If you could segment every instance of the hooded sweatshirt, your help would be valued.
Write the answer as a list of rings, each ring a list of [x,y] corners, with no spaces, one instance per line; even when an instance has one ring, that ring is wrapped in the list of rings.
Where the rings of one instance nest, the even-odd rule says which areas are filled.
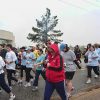
[[[64,69],[64,65],[63,58],[62,59],[62,70],[59,71],[51,70],[48,68],[46,70],[46,77],[49,82],[55,83],[59,82],[64,81],[65,77]],[[60,67],[60,56],[59,49],[57,44],[53,44],[49,47],[52,48],[54,50],[55,54],[55,56],[52,56],[50,52],[48,53],[48,57],[47,60],[48,58],[48,63],[49,63],[51,68],[55,68],[56,69]]]

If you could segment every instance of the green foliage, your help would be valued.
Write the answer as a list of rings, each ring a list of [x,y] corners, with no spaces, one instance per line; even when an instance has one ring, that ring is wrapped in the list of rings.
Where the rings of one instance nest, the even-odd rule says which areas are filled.
[[[46,12],[46,14],[41,16],[41,20],[36,19],[37,25],[37,27],[32,27],[32,29],[34,33],[29,33],[27,39],[31,40],[32,42],[43,43],[44,43],[49,39],[55,42],[56,40],[56,42],[60,42],[63,40],[59,40],[58,37],[62,36],[64,34],[59,30],[54,30],[54,29],[58,23],[58,21],[57,16],[51,16],[50,8],[49,10],[47,7]]]

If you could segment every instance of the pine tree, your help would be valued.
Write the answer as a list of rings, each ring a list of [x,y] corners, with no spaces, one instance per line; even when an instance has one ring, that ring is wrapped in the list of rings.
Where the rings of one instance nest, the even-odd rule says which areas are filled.
[[[63,35],[63,34],[60,30],[56,30],[54,29],[58,23],[58,21],[57,16],[51,16],[50,8],[49,10],[47,7],[46,12],[46,14],[41,16],[41,21],[37,19],[36,18],[37,26],[38,27],[32,27],[32,31],[33,29],[34,33],[29,33],[27,39],[31,40],[32,42],[41,43],[46,43],[48,39],[49,39],[55,42],[59,42],[58,43],[62,41],[63,40],[61,40],[57,38]]]

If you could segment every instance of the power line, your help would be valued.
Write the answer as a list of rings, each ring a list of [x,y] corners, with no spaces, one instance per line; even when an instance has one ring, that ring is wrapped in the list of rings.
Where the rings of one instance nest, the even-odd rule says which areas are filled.
[[[59,0],[61,2],[65,4],[69,5],[73,7],[78,8],[85,11],[88,11],[88,9],[75,5],[72,3],[67,1]]]
[[[100,8],[100,6],[95,4],[95,3],[92,2],[88,0],[85,0],[85,2],[93,6],[98,7]],[[98,2],[97,0],[96,2]]]

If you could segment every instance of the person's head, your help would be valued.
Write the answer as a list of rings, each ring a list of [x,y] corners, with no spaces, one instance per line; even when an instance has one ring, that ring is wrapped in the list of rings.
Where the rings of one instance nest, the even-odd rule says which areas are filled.
[[[60,47],[60,51],[67,52],[69,49],[68,45],[66,44],[61,44]]]
[[[67,44],[65,44],[64,52],[70,51],[69,50],[69,48]]]
[[[94,44],[95,49],[96,48],[99,48],[99,44],[95,43],[97,44]]]
[[[75,50],[79,50],[79,45],[76,45],[75,48]]]
[[[25,51],[25,47],[23,47],[20,49],[22,53],[23,52]]]
[[[2,44],[2,48],[6,48],[6,44]]]
[[[0,43],[0,50],[2,50],[2,45]]]
[[[91,47],[90,46],[89,51],[95,51],[95,48],[92,44]]]
[[[29,47],[28,47],[25,49],[27,53],[30,53],[31,52],[31,48]]]
[[[7,44],[6,49],[7,47],[7,51],[11,51],[13,47],[12,46],[11,44]]]
[[[39,49],[38,52],[39,55],[43,54],[43,50],[41,49]]]
[[[93,45],[90,43],[88,44],[87,45],[87,49],[88,49]]]
[[[60,54],[59,51],[58,45],[57,44],[53,44],[49,47],[49,51],[52,56],[55,56]]]

